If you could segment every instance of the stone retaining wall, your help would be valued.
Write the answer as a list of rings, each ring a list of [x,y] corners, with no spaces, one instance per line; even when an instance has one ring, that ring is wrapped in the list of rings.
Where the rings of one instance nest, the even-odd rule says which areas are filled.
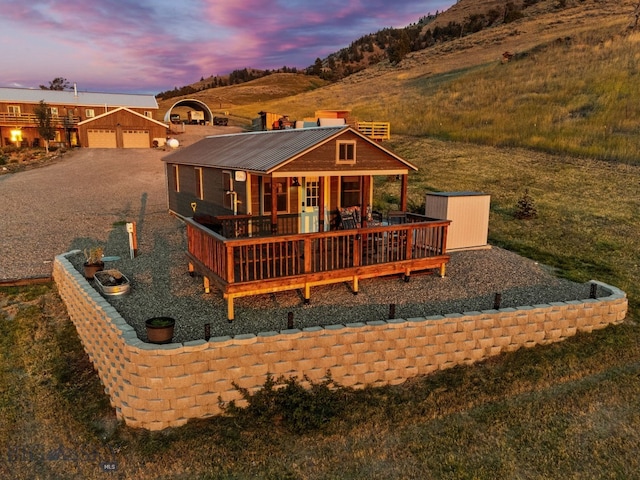
[[[336,383],[357,388],[367,385],[400,384],[409,378],[462,364],[472,363],[507,351],[560,341],[579,332],[587,332],[622,322],[627,312],[627,295],[617,288],[595,281],[611,293],[608,297],[478,312],[455,313],[439,316],[326,326],[214,338],[166,345],[155,345],[140,341],[134,330],[71,264],[65,254],[56,257],[53,272],[55,282],[86,351],[95,367],[118,417],[130,426],[154,430],[183,425],[190,419],[212,416],[221,413],[220,401],[242,400],[232,382],[253,392],[263,386],[268,374],[302,377],[306,375],[311,381],[322,380],[329,369]]]

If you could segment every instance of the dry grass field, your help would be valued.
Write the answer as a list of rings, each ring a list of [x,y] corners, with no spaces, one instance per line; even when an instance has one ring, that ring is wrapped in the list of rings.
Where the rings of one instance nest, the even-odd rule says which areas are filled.
[[[219,110],[213,100],[206,100],[213,111],[228,111],[235,125],[247,125],[259,110],[309,117],[317,109],[348,108],[359,118],[392,121],[392,140],[383,145],[420,167],[410,178],[410,205],[419,210],[427,191],[475,190],[491,193],[490,241],[548,265],[560,275],[580,281],[599,279],[628,292],[631,308],[626,323],[552,345],[516,351],[477,365],[457,368],[392,387],[355,391],[318,385],[310,395],[290,384],[251,399],[250,409],[159,433],[137,431],[118,425],[53,286],[0,289],[0,445],[0,478],[245,479],[462,479],[637,478],[640,467],[640,246],[640,177],[637,82],[638,36],[627,31],[634,1],[569,0],[567,9],[554,8],[558,0],[538,3],[540,15],[410,55],[398,68],[383,64],[332,85],[311,84],[308,78],[288,74],[225,90],[226,104]],[[517,220],[512,213],[526,188],[539,210],[537,219]],[[378,208],[392,208],[398,196],[396,183],[376,184]],[[268,83],[297,85],[290,97]],[[499,58],[506,49],[520,55],[505,65]],[[221,88],[193,96],[221,94]]]

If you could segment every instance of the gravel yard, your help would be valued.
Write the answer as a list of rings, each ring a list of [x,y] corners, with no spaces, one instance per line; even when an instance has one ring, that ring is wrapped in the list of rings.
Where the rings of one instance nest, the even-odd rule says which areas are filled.
[[[211,336],[286,330],[288,313],[293,312],[295,328],[388,319],[390,303],[396,304],[395,317],[404,318],[491,309],[496,291],[502,293],[502,307],[509,307],[588,298],[589,284],[577,284],[556,278],[549,270],[534,262],[499,248],[453,253],[445,279],[430,273],[414,274],[408,283],[398,276],[360,281],[360,293],[354,296],[348,284],[340,284],[311,288],[311,305],[303,305],[301,293],[296,291],[235,299],[235,322],[226,321],[226,305],[217,289],[205,295],[201,277],[190,277],[187,271],[184,225],[167,212],[163,156],[169,153],[162,150],[122,150],[80,149],[69,153],[52,165],[18,173],[0,176],[0,189],[4,207],[0,212],[0,280],[50,276],[54,256],[69,251],[100,245],[105,246],[105,256],[118,256],[119,260],[107,262],[107,268],[117,268],[132,280],[131,293],[125,297],[108,299],[145,340],[144,320],[153,316],[171,316],[177,319],[175,340],[180,342],[204,338],[204,324],[210,324]],[[232,132],[232,127],[197,127],[178,138],[183,146],[205,135]],[[137,222],[139,256],[129,259],[128,238],[124,222]],[[85,258],[80,253],[69,259],[79,268]]]
[[[389,319],[390,304],[395,304],[395,318],[409,318],[493,309],[495,293],[502,293],[502,308],[589,298],[590,285],[571,282],[557,278],[541,265],[500,248],[453,253],[444,278],[431,272],[413,274],[409,282],[398,276],[361,280],[358,295],[352,294],[351,285],[344,283],[311,288],[311,304],[304,305],[301,291],[291,291],[235,299],[235,320],[229,324],[226,318],[226,304],[220,291],[213,287],[210,294],[204,294],[202,277],[188,275],[184,228],[178,220],[165,214],[145,223],[139,256],[132,260],[128,255],[128,238],[123,226],[115,228],[107,245],[106,254],[120,256],[119,260],[107,263],[107,268],[117,268],[132,280],[131,293],[121,297],[109,297],[108,300],[137,331],[139,338],[146,339],[144,320],[156,316],[169,316],[177,319],[174,341],[181,342],[204,338],[205,324],[210,324],[211,337],[286,330],[289,312],[293,313],[294,327],[299,328]],[[69,258],[81,272],[83,254]]]

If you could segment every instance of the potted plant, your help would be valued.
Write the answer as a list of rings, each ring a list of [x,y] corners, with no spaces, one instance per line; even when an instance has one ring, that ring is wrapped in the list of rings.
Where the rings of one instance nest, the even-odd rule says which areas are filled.
[[[173,337],[175,324],[175,319],[168,317],[153,317],[145,321],[147,335],[149,343],[162,344],[171,343]]]
[[[84,270],[84,274],[85,278],[89,279],[93,279],[96,272],[104,269],[103,254],[103,247],[95,247],[93,248],[85,249],[84,252],[85,257]]]

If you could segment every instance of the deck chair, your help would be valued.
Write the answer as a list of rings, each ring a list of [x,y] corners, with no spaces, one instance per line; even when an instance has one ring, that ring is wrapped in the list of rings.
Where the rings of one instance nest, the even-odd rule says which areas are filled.
[[[368,206],[367,208],[366,219],[368,228],[369,227],[381,226],[382,224],[382,214],[378,212],[373,210],[371,206]]]
[[[360,214],[360,208],[356,206],[353,207],[339,208],[340,222],[340,229],[353,229],[360,228],[361,223]]]

